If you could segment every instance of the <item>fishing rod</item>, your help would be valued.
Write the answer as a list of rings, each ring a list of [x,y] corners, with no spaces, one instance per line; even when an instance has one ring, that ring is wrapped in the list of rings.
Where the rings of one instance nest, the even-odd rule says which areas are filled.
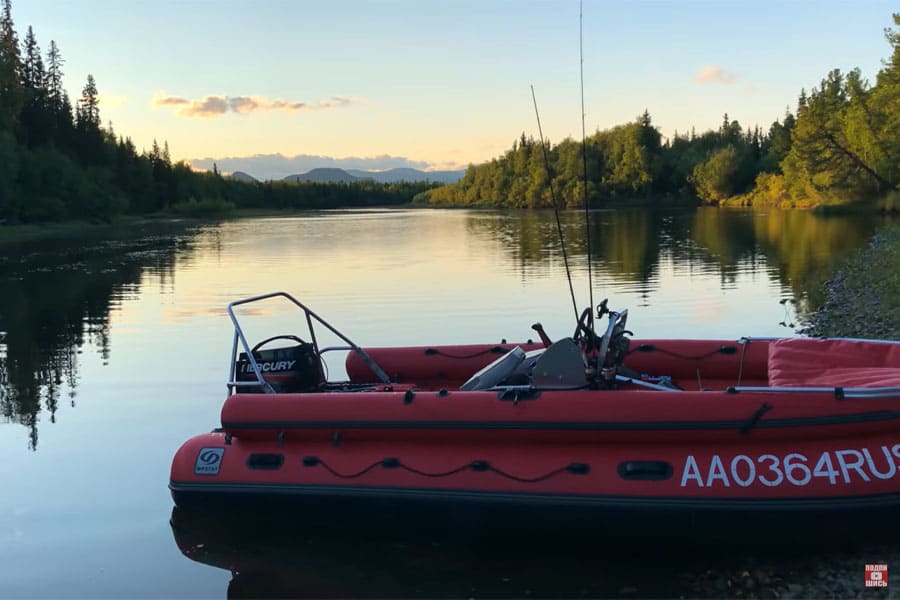
[[[591,232],[588,193],[587,158],[585,123],[583,66],[584,62],[583,53],[583,3],[579,2],[579,36],[580,70],[581,112],[583,169],[583,198],[586,236],[589,298],[589,306],[594,308],[594,303],[592,279],[592,263]],[[593,312],[590,321],[590,329],[594,332],[593,319]]]
[[[565,244],[559,214],[558,204],[549,161],[547,149],[544,141],[537,103],[533,85],[532,84],[531,89],[537,122],[545,167],[547,174],[556,223],[570,292],[576,323],[579,319],[579,316]]]

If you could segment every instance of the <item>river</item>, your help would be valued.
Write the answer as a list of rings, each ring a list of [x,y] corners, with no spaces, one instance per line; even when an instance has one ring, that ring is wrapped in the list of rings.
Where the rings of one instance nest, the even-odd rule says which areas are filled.
[[[617,595],[647,575],[635,562],[566,560],[561,553],[516,559],[448,551],[437,540],[424,547],[377,540],[311,540],[257,535],[214,545],[218,528],[185,534],[171,528],[172,504],[167,487],[170,458],[183,440],[216,426],[224,397],[232,331],[224,309],[230,300],[277,290],[291,292],[362,346],[513,341],[535,336],[529,325],[540,320],[552,338],[572,335],[574,317],[553,213],[399,209],[330,211],[280,218],[237,219],[214,223],[164,222],[105,228],[16,242],[0,240],[0,577],[0,597],[212,597],[252,595],[377,595]],[[612,308],[629,308],[629,327],[639,337],[721,337],[794,335],[803,315],[821,301],[819,286],[843,257],[865,244],[882,222],[876,218],[821,218],[807,212],[700,210],[591,212],[594,302],[608,297]],[[562,222],[578,307],[588,306],[584,215],[566,212]],[[292,312],[276,305],[250,313],[250,338],[297,331]],[[638,589],[669,596],[679,565],[673,559]],[[328,366],[339,377],[340,361]]]

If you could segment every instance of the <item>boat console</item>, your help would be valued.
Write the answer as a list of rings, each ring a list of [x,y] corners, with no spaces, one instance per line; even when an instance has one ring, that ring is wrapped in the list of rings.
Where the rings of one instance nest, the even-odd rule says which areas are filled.
[[[366,352],[346,336],[288,293],[281,291],[247,298],[229,303],[227,311],[234,328],[228,387],[230,393],[250,392],[265,393],[326,391],[334,383],[327,381],[321,355],[334,351],[350,351],[357,354],[369,367],[381,383],[390,383],[390,378]],[[237,316],[235,309],[239,306],[274,298],[283,298],[296,306],[304,315],[308,329],[308,342],[294,335],[280,335],[263,340],[251,348]],[[318,323],[347,344],[343,346],[320,348],[315,334],[314,323]],[[262,350],[262,346],[270,342],[285,339],[293,341],[297,344],[291,347]],[[340,382],[341,389],[347,389],[348,382]]]

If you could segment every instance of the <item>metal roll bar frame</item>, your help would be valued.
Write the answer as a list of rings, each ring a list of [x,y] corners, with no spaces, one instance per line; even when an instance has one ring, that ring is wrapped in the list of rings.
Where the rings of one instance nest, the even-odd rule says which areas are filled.
[[[234,333],[229,374],[227,385],[229,394],[234,393],[236,388],[245,387],[260,387],[267,393],[275,393],[273,387],[264,379],[258,363],[245,336],[234,310],[238,306],[278,297],[284,298],[300,309],[305,315],[311,343],[317,356],[331,351],[346,350],[356,352],[382,382],[386,384],[390,384],[390,378],[372,358],[359,346],[329,323],[287,292],[278,291],[234,301],[228,304],[227,311],[234,328]],[[333,346],[320,349],[315,334],[313,321],[318,323],[346,343],[348,346]],[[237,381],[237,356],[239,343],[243,349],[256,377],[256,381]]]

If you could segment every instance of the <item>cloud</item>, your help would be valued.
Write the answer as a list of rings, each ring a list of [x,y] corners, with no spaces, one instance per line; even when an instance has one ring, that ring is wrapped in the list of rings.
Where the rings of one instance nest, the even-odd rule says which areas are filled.
[[[431,163],[426,170],[430,171],[439,170],[466,170],[469,163],[461,163],[454,161],[443,161],[445,162]]]
[[[736,75],[732,72],[724,68],[714,65],[708,65],[703,67],[693,76],[692,81],[698,84],[710,84],[729,85],[735,83],[737,79]]]
[[[189,117],[197,117],[206,118],[219,116],[227,112],[229,105],[225,98],[217,96],[207,96],[200,100],[192,100],[189,105],[177,110],[179,115]]]
[[[215,118],[230,112],[240,114],[247,114],[258,111],[307,112],[345,107],[355,104],[357,100],[346,97],[336,96],[315,102],[288,101],[281,99],[270,99],[260,96],[238,96],[208,95],[198,99],[190,99],[182,97],[167,95],[161,92],[157,92],[152,99],[151,105],[156,108],[174,108],[179,116],[194,118]]]
[[[151,105],[155,107],[176,106],[188,104],[191,102],[185,98],[171,96],[167,96],[160,92],[157,92],[152,100]]]
[[[220,172],[242,171],[262,180],[274,180],[281,179],[289,175],[304,173],[314,168],[330,167],[376,171],[405,167],[427,170],[433,170],[438,166],[443,167],[447,165],[439,165],[398,156],[382,155],[367,157],[349,157],[339,158],[324,156],[303,154],[294,156],[286,156],[282,154],[259,154],[240,157],[205,158],[191,159],[187,161],[193,168],[201,170],[212,170],[214,162]]]
[[[100,105],[106,108],[115,108],[123,105],[130,101],[130,97],[123,95],[110,95],[98,94],[98,101]]]
[[[327,100],[320,101],[319,106],[322,108],[334,108],[348,106],[353,102],[350,98],[343,97],[339,97],[335,96]]]

